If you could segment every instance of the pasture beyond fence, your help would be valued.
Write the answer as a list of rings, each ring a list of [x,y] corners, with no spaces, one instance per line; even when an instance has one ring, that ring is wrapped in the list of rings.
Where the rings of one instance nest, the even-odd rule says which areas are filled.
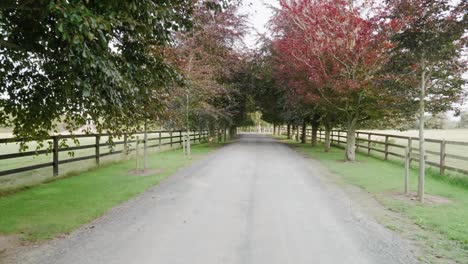
[[[126,155],[137,149],[137,145],[141,143],[148,149],[155,148],[160,148],[164,146],[168,146],[172,147],[177,144],[182,145],[185,135],[185,131],[148,131],[146,141],[140,137],[145,132],[139,132],[131,134],[124,134],[120,137],[114,138],[112,142],[104,140],[109,138],[108,134],[63,135],[52,136],[44,141],[49,144],[50,148],[37,150],[20,152],[17,148],[10,153],[0,152],[0,177],[44,168],[51,167],[53,176],[59,175],[59,165],[94,159],[96,165],[100,165],[100,158],[117,154]],[[189,132],[190,141],[194,143],[206,141],[208,137],[208,131]],[[17,145],[21,140],[13,138],[0,138],[0,150],[9,144]],[[43,162],[36,164],[30,164],[35,162],[31,157],[36,157],[39,156],[49,156],[48,162]],[[80,144],[84,141],[85,145],[77,144],[73,147],[63,143],[69,140],[74,141],[76,138]],[[29,157],[28,162],[13,163],[12,160],[19,159]],[[76,157],[74,151],[87,150],[83,155]],[[108,147],[108,151],[103,152],[100,147]],[[68,151],[68,155],[63,156],[59,155]],[[115,149],[120,145],[124,147],[120,149]],[[27,166],[20,166],[16,164],[21,164]]]
[[[419,152],[418,144],[419,138],[406,136],[370,132],[358,131],[356,134],[356,151],[370,155],[376,155],[388,160],[392,158],[404,160],[408,157],[410,163],[413,161],[419,162],[418,156]],[[468,174],[468,142],[434,139],[425,139],[426,147],[426,157],[425,161],[427,165],[438,168],[439,172],[443,175],[448,171],[456,172],[464,174]],[[339,130],[333,130],[331,133],[331,144],[335,146],[342,147],[346,144],[347,132]],[[321,141],[325,141],[325,132],[320,129],[317,133],[317,139]],[[291,130],[295,135],[291,138],[301,138],[297,134],[301,130]],[[310,139],[312,133],[311,129],[307,129],[307,139]],[[282,126],[281,131],[283,135],[287,135],[287,130]]]

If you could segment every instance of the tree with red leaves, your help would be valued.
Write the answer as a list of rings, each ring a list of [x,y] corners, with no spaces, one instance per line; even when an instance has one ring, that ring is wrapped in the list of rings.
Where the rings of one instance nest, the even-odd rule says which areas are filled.
[[[391,114],[397,112],[392,107],[392,94],[387,91],[379,84],[381,69],[387,63],[389,50],[393,47],[389,37],[393,24],[387,20],[379,20],[379,9],[367,2],[356,5],[352,1],[338,0],[302,0],[290,1],[282,0],[276,16],[273,20],[274,28],[276,33],[275,48],[289,70],[296,71],[301,70],[305,77],[292,86],[302,94],[306,100],[318,103],[326,108],[329,112],[336,113],[343,117],[344,125],[348,132],[346,151],[346,160],[351,161],[355,160],[355,131],[363,121]],[[363,11],[371,8],[375,14],[364,14]]]

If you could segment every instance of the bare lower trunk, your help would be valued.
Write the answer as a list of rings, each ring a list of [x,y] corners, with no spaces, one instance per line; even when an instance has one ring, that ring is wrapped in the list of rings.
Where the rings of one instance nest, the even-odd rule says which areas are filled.
[[[311,134],[312,132],[311,139],[312,146],[316,146],[317,144],[317,135],[319,124],[320,126],[319,120],[317,115],[314,115],[314,117],[312,121],[312,127]]]
[[[304,144],[306,143],[306,129],[307,125],[306,121],[303,121],[302,128],[301,143]]]
[[[311,140],[312,146],[316,146],[317,144],[317,138],[318,126],[316,125],[317,126],[313,126],[312,129],[311,134],[312,132],[311,138],[312,136]]]
[[[274,123],[273,128],[273,135],[276,135],[276,126]]]
[[[291,126],[289,123],[287,126],[287,139],[291,139]]]
[[[425,122],[424,118],[425,108],[425,101],[424,103],[425,95],[425,81],[426,83],[425,76],[426,72],[423,70],[421,77],[420,98],[419,121],[419,167],[418,190],[418,197],[421,202],[425,201],[424,200],[424,196],[425,174],[425,144],[424,132]],[[422,64],[424,69],[424,60]]]
[[[210,144],[213,143],[216,136],[215,129],[214,125],[210,124],[209,127],[209,142]]]
[[[144,126],[144,168],[142,169],[146,170],[148,166],[148,141],[147,124],[147,119],[145,119]]]
[[[183,135],[181,139],[182,139],[182,148],[184,155],[187,155],[186,148],[186,134]]]
[[[186,134],[187,132],[186,142],[187,146],[186,144],[186,151],[188,156],[192,155],[191,154],[191,137],[189,129],[187,129]]]
[[[356,138],[355,134],[356,130],[356,126],[357,118],[353,118],[348,124],[347,131],[347,137],[345,153],[345,157],[346,161],[355,161],[355,146]]]
[[[331,144],[331,127],[329,126],[325,126],[325,137],[324,152],[329,152]]]
[[[300,141],[299,136],[299,126],[295,126],[295,133],[296,131],[295,137],[297,142],[299,142]]]
[[[224,138],[223,142],[227,142],[227,128],[224,128],[223,132],[224,134]]]

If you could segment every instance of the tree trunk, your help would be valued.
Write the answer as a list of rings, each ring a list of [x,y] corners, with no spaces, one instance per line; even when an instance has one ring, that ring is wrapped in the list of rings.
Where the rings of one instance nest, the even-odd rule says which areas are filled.
[[[187,155],[186,148],[186,134],[184,134],[181,139],[182,139],[182,147],[184,148],[182,148],[184,155]]]
[[[425,64],[423,59],[422,66],[423,70],[421,75],[420,94],[420,98],[419,121],[419,167],[418,190],[418,197],[421,202],[425,201],[424,200],[424,196],[425,174],[425,141],[424,132],[425,122],[424,118],[425,108],[425,89],[426,77]]]
[[[287,139],[291,139],[291,125],[289,124],[287,124]]]
[[[356,138],[355,134],[356,130],[357,117],[353,117],[348,123],[347,132],[347,139],[345,153],[345,157],[346,161],[355,161],[355,144]]]
[[[224,128],[223,130],[224,136],[224,140],[223,140],[225,144],[227,141],[227,128]]]
[[[312,146],[316,146],[317,144],[317,140],[318,126],[313,126],[312,129],[312,138],[311,140]]]
[[[217,131],[217,142],[218,144],[222,142],[222,130],[218,128]]]
[[[215,132],[215,128],[213,124],[210,124],[209,127],[209,142],[210,144],[213,143],[216,135]]]
[[[314,115],[312,119],[312,131],[311,140],[312,146],[316,146],[317,144],[317,134],[320,123],[319,121],[319,117],[318,115]]]
[[[299,136],[299,126],[297,126],[299,125],[295,126],[295,133],[296,131],[295,137],[297,142],[299,142],[300,141]]]
[[[186,151],[188,156],[192,155],[191,154],[191,140],[190,131],[191,130],[187,129],[186,142]]]
[[[190,147],[191,141],[190,131],[189,114],[189,95],[187,92],[186,97],[186,137],[185,141],[186,145],[185,147],[186,155],[189,156],[191,155],[191,145]]]
[[[145,117],[144,126],[144,165],[143,169],[146,170],[148,167],[148,142],[147,125],[147,120]]]
[[[301,139],[301,143],[304,144],[306,143],[306,136],[307,124],[305,120],[304,119],[302,126],[302,132]]]
[[[273,135],[276,135],[276,126],[277,125],[273,124]]]
[[[327,125],[325,125],[325,137],[324,152],[329,152],[331,144],[331,126]]]

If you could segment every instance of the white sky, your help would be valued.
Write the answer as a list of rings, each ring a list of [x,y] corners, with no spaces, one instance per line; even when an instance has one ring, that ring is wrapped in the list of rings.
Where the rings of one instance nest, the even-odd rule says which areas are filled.
[[[268,6],[278,6],[278,0],[243,0],[243,5],[241,9],[241,13],[249,15],[249,26],[253,29],[245,38],[245,42],[249,48],[253,49],[257,46],[258,34],[264,34],[268,32],[266,27],[269,20],[273,14],[272,10]]]

